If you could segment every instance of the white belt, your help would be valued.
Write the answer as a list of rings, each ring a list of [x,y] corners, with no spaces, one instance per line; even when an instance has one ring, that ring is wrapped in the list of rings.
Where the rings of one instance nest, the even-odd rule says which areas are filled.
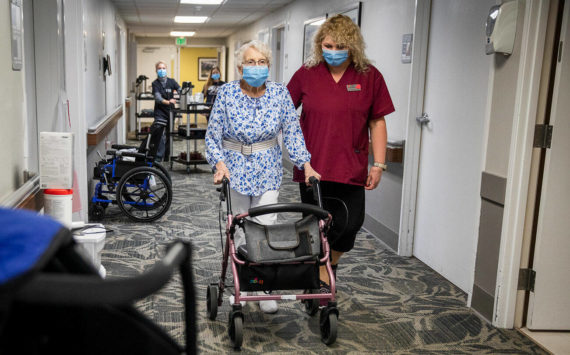
[[[277,137],[261,142],[254,143],[250,145],[242,144],[233,140],[223,140],[223,148],[234,151],[239,152],[244,155],[250,155],[254,153],[272,148],[278,144]]]

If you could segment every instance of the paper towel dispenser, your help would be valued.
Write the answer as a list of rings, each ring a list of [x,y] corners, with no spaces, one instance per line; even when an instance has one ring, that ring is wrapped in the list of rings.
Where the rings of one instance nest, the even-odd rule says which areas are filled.
[[[491,7],[486,23],[486,54],[499,53],[503,53],[505,56],[511,54],[514,46],[518,9],[518,0],[506,2],[502,4]]]

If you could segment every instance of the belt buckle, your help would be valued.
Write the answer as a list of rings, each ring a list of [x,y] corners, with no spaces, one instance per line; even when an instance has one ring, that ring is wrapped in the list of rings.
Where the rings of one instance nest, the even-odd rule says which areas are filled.
[[[252,154],[253,149],[252,145],[241,145],[241,152],[242,154],[247,156]]]

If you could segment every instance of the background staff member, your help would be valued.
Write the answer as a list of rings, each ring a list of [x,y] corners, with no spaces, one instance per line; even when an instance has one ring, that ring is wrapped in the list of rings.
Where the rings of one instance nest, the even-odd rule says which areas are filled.
[[[364,53],[364,42],[358,26],[347,16],[337,15],[328,19],[320,28],[314,38],[312,57],[294,74],[288,86],[295,107],[303,106],[300,121],[307,147],[312,156],[311,164],[321,175],[322,196],[343,200],[348,209],[348,224],[341,236],[331,236],[332,262],[334,272],[341,255],[353,248],[356,236],[364,221],[365,191],[377,188],[384,168],[387,134],[384,116],[395,111],[382,74],[369,62]],[[294,168],[294,181],[300,182],[301,198],[303,202],[313,202],[312,195],[305,190],[303,171]],[[324,267],[321,267],[321,285],[325,293],[330,281]],[[375,164],[368,170],[369,130]]]
[[[203,93],[207,103],[211,103],[213,104],[218,92],[219,88],[227,82],[221,80],[221,73],[219,67],[215,66],[211,70],[207,81],[203,89]]]
[[[154,112],[154,121],[151,127],[151,151],[156,151],[155,157],[155,161],[162,161],[163,157],[168,157],[170,152],[166,151],[167,147],[167,141],[169,129],[167,129],[169,122],[169,112],[176,102],[173,95],[180,92],[180,85],[173,79],[167,77],[167,66],[165,62],[159,60],[155,65],[158,78],[152,82],[152,92],[155,99]]]

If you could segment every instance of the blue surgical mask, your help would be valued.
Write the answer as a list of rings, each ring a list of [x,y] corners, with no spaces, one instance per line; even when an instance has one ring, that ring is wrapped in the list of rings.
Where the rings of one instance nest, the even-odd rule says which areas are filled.
[[[159,78],[163,78],[167,76],[167,72],[166,69],[158,69],[157,72],[157,74]]]
[[[338,66],[345,62],[348,58],[348,50],[333,50],[323,49],[323,56],[325,60],[329,65],[334,66]]]
[[[218,73],[214,73],[216,74],[212,74],[211,76],[213,80],[219,80],[220,78],[220,74]]]
[[[267,79],[269,71],[268,70],[268,66],[243,66],[243,78],[250,86],[255,87],[259,87],[263,85]]]

